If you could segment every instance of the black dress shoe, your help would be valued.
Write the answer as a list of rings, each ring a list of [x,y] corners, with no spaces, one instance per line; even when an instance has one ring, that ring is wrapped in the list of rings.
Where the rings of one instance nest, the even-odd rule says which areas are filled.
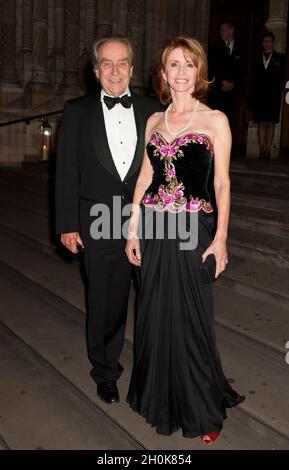
[[[102,382],[98,384],[97,385],[97,396],[102,399],[105,403],[109,404],[114,403],[118,403],[119,401],[119,394],[117,386],[115,381],[105,381],[107,382]]]

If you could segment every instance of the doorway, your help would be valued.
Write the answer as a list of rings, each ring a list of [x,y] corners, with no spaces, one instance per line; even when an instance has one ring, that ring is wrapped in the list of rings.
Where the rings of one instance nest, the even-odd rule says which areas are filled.
[[[259,46],[259,38],[265,28],[265,24],[269,15],[269,0],[240,1],[222,0],[211,0],[210,7],[209,35],[208,42],[210,47],[219,37],[219,31],[221,22],[225,20],[233,23],[235,27],[235,40],[241,44],[243,51],[244,58],[243,77],[239,102],[235,110],[232,130],[234,146],[236,155],[242,157],[246,156],[247,140],[247,133],[249,117],[248,108],[248,102],[251,79],[251,65],[258,50]]]

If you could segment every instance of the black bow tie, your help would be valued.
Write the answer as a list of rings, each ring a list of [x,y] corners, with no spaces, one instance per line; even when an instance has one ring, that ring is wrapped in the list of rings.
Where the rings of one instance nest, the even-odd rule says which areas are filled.
[[[109,110],[113,108],[117,103],[121,103],[121,105],[125,108],[130,108],[132,103],[131,97],[126,94],[127,95],[125,95],[121,97],[113,97],[105,95],[104,96],[103,98],[106,105]]]

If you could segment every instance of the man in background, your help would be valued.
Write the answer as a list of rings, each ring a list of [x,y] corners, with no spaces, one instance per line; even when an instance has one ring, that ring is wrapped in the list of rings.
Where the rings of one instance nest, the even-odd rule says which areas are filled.
[[[235,39],[235,30],[234,26],[231,22],[225,21],[220,25],[220,37],[209,50],[208,58],[209,64],[209,76],[210,80],[214,80],[209,95],[209,106],[214,109],[218,109],[224,112],[229,119],[231,127],[233,122],[234,112],[241,86],[243,71],[243,57],[241,45]]]

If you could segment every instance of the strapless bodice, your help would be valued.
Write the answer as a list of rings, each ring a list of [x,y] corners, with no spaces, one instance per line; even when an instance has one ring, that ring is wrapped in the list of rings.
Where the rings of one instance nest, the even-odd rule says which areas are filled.
[[[184,210],[191,212],[202,210],[206,212],[212,212],[213,208],[211,204],[207,186],[213,158],[213,144],[209,136],[205,134],[191,132],[183,136],[176,137],[169,143],[160,132],[154,131],[147,145],[147,153],[153,168],[153,179],[142,200],[143,204],[154,208],[161,211],[166,210],[177,212]]]

